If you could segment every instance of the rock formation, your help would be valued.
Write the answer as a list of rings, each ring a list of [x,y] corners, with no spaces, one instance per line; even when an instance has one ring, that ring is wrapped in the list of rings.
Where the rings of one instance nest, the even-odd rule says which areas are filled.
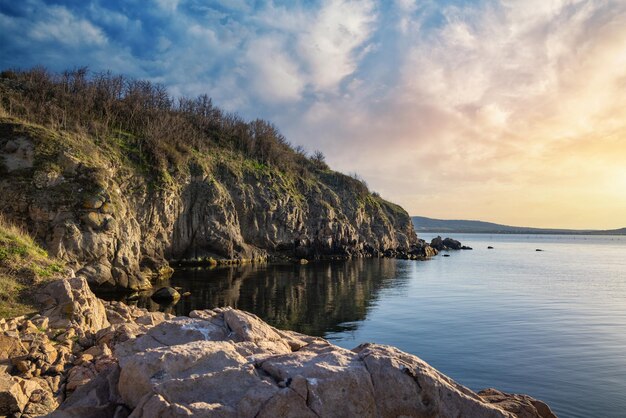
[[[343,257],[378,255],[430,256],[429,249],[418,242],[408,214],[401,208],[369,193],[358,180],[329,170],[313,174],[305,179],[263,166],[239,157],[205,156],[190,168],[179,168],[168,181],[154,179],[126,157],[113,139],[109,144],[97,143],[92,137],[54,131],[3,117],[0,122],[0,190],[0,212],[12,221],[24,226],[54,256],[65,260],[93,285],[138,289],[148,288],[152,278],[170,273],[168,261],[214,262],[219,259],[247,261],[264,259],[270,254],[285,254],[298,259],[324,256]]]
[[[555,416],[544,403],[524,395],[510,395],[491,389],[476,394],[434,369],[418,358],[388,346],[364,343],[351,351],[335,346],[322,339],[273,328],[254,315],[229,308],[195,311],[188,317],[174,317],[161,313],[153,313],[116,302],[104,303],[92,295],[85,280],[78,278],[48,285],[43,298],[51,301],[45,314],[0,322],[0,415],[31,417],[52,413],[51,417],[230,417],[335,417],[352,416],[375,417],[488,417],[551,418]],[[76,312],[89,313],[89,322],[76,317]]]
[[[430,246],[438,251],[449,250],[471,250],[472,248],[467,246],[463,246],[460,241],[450,238],[442,239],[440,235],[431,240]]]

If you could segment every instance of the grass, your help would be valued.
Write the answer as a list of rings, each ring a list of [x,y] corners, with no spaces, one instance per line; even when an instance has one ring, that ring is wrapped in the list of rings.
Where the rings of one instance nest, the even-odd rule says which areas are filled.
[[[9,222],[0,214],[0,318],[8,318],[36,311],[36,307],[32,299],[32,293],[36,288],[49,281],[62,277],[65,271],[64,263],[50,257],[24,230]]]

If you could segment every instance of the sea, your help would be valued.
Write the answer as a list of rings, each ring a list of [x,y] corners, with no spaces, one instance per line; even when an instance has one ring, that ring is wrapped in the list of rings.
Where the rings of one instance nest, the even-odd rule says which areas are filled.
[[[626,236],[607,236],[448,234],[474,250],[444,252],[428,261],[376,259],[309,263],[305,265],[283,264],[252,265],[209,269],[178,269],[170,283],[192,293],[168,310],[183,315],[192,310],[228,305],[253,312],[274,326],[323,337],[338,345],[349,349],[366,342],[392,345],[419,357],[458,382],[476,391],[491,387],[510,393],[524,393],[547,402],[559,417],[586,418],[626,418]],[[428,240],[438,234],[422,234]]]

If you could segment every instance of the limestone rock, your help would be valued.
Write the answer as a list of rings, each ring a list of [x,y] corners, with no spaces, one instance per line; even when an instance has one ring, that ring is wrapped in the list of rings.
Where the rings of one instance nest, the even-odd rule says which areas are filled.
[[[12,377],[4,373],[0,375],[0,416],[10,415],[10,414],[22,412],[28,403],[33,392],[41,389],[39,385],[33,381],[26,380],[18,377]]]
[[[101,329],[109,326],[104,305],[90,290],[86,280],[81,276],[68,279],[55,281],[47,285],[37,292],[35,297],[37,302],[43,306],[43,314],[49,318],[50,327],[57,328],[66,328],[73,325],[84,331],[96,332]]]
[[[26,349],[17,335],[13,336],[8,335],[4,334],[0,334],[0,362],[6,361],[10,359],[24,355],[27,353]]]
[[[507,394],[507,403],[500,405],[492,395],[479,395],[453,381],[418,358],[391,347],[372,344],[362,345],[351,351],[340,348],[322,340],[274,329],[253,315],[233,309],[193,311],[194,318],[180,318],[165,321],[150,329],[145,335],[117,346],[115,352],[119,359],[120,373],[117,389],[124,404],[133,410],[131,417],[169,416],[244,417],[319,417],[357,416],[364,417],[423,417],[512,418],[516,417],[553,418],[542,413],[529,397]]]
[[[486,401],[504,410],[512,413],[519,418],[533,418],[537,417],[544,418],[556,418],[556,416],[551,410],[548,405],[543,402],[526,395],[508,394],[491,388],[478,392],[479,396]]]
[[[111,417],[125,417],[129,415],[128,409],[121,405],[121,400],[117,389],[117,385],[119,377],[119,368],[113,367],[75,390],[60,407],[49,416],[51,418],[66,418],[73,417],[77,418],[88,417],[100,418]]]
[[[71,149],[57,149],[55,159],[46,165],[34,164],[37,151],[49,146],[50,131],[33,126],[23,127],[21,122],[4,120],[0,127],[6,134],[0,141],[0,163],[10,172],[19,171],[19,175],[4,176],[0,184],[0,212],[17,224],[26,225],[35,238],[54,256],[62,258],[75,267],[84,267],[82,273],[92,285],[138,290],[150,289],[151,280],[168,274],[168,269],[160,268],[170,261],[215,264],[216,260],[261,261],[273,255],[313,260],[322,257],[352,257],[377,256],[386,251],[408,250],[418,240],[410,219],[404,210],[373,195],[368,195],[360,182],[342,174],[328,171],[318,177],[314,172],[309,182],[293,182],[290,176],[280,176],[274,169],[262,170],[221,161],[201,165],[212,172],[191,174],[184,169],[170,173],[175,187],[153,187],[153,176],[137,172],[114,152],[105,152],[89,135],[81,139],[94,154],[86,161]],[[182,167],[199,156],[186,154],[178,166]],[[29,131],[27,137],[19,131]]]

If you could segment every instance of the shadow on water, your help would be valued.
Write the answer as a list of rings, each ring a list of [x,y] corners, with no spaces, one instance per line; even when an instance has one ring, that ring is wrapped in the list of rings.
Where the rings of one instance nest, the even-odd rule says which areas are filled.
[[[191,296],[182,298],[175,306],[161,307],[144,294],[131,303],[153,310],[160,310],[179,315],[187,315],[192,310],[229,306],[254,313],[273,326],[318,336],[333,332],[350,331],[356,328],[356,323],[365,319],[369,307],[376,301],[379,290],[393,286],[398,261],[390,259],[359,259],[350,261],[318,262],[304,265],[274,264],[231,266],[212,268],[182,268],[177,270],[166,285],[182,288],[181,292],[191,292]],[[123,299],[118,295],[103,295],[108,299]]]

